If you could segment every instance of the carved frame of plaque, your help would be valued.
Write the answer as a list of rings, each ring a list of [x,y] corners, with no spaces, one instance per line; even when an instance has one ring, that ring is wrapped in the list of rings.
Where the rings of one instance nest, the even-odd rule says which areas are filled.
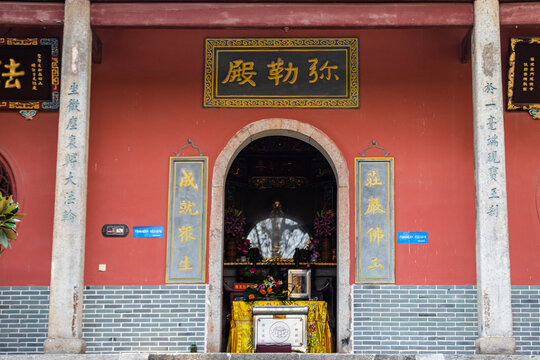
[[[508,97],[507,110],[523,110],[540,109],[540,37],[515,37],[510,39],[509,63],[508,82]],[[521,46],[532,46],[536,45],[536,53],[539,58],[535,58],[536,62],[535,66],[533,68],[533,74],[535,69],[538,69],[536,79],[532,81],[533,87],[529,92],[533,92],[535,88],[539,98],[529,102],[523,102],[516,98],[518,85],[523,87],[523,82],[526,81],[529,85],[528,76],[525,78],[525,71],[524,71],[518,75],[518,71],[517,67],[523,63],[519,61],[518,56],[523,56],[518,53],[516,47]],[[525,86],[526,90],[531,89],[527,86]],[[521,85],[517,84],[521,79]]]
[[[355,158],[355,261],[355,284],[395,284],[395,255],[394,168],[394,158],[390,157]]]
[[[205,61],[203,107],[241,108],[359,108],[359,91],[358,38],[206,38],[205,43]],[[327,56],[334,59],[336,63],[323,57],[318,63],[318,56],[326,52]],[[289,77],[289,72],[296,67],[297,77],[292,81],[294,75]],[[234,82],[229,76],[234,67]],[[336,78],[331,71],[339,71],[340,75]],[[312,67],[319,73],[315,77]],[[279,74],[269,72],[282,70]]]
[[[9,38],[0,37],[0,50],[4,47],[13,47],[23,56],[35,55],[36,58],[33,63],[27,62],[21,64],[20,59],[15,58],[14,60],[17,66],[15,72],[24,72],[18,86],[30,87],[37,92],[30,97],[28,93],[15,94],[8,99],[2,99],[3,95],[0,94],[0,110],[36,110],[51,111],[58,110],[60,101],[60,68],[59,45],[59,39],[55,38]],[[41,64],[50,66],[49,72],[41,73]],[[37,48],[50,48],[46,54],[42,54]],[[50,86],[50,92],[46,88],[40,89],[39,86]],[[0,81],[5,80],[10,77],[1,77]],[[6,64],[2,64],[3,69]],[[47,97],[43,92],[47,92]],[[24,91],[17,88],[17,90]]]
[[[205,283],[206,269],[207,206],[208,160],[207,156],[187,157],[171,157],[170,161],[168,214],[166,283],[180,283],[184,284]]]

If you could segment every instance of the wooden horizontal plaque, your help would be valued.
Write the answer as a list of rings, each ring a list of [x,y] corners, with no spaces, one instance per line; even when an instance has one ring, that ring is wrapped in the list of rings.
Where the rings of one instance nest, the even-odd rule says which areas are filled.
[[[60,83],[59,70],[59,40],[55,38],[0,38],[0,110],[17,110],[24,109],[47,110],[57,110],[59,106]]]
[[[508,91],[508,110],[519,110],[540,109],[540,37],[529,37],[525,38],[510,38],[510,49]]]
[[[205,47],[204,107],[251,108],[357,108],[359,104],[358,61],[358,38],[249,38],[225,39],[207,38]]]

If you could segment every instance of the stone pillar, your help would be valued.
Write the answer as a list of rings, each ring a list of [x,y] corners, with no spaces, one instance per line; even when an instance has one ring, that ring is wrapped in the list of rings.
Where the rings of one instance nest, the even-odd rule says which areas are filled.
[[[88,153],[89,109],[91,54],[90,0],[65,0],[60,105],[59,116],[55,205],[51,273],[48,336],[44,344],[44,353],[85,353],[86,344],[82,337],[84,256],[86,223],[87,167]]]
[[[480,354],[513,354],[515,350],[515,341],[513,337],[512,324],[511,294],[507,208],[504,128],[499,18],[499,4],[497,0],[474,0],[474,25],[472,37],[474,132],[476,210],[476,249],[479,338],[476,342],[476,352]]]

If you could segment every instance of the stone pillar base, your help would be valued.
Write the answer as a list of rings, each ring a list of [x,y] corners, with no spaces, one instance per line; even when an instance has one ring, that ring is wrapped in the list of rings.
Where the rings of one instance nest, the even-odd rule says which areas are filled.
[[[514,354],[516,346],[515,339],[512,337],[480,337],[475,341],[476,349],[476,354]]]
[[[44,353],[53,354],[82,354],[86,352],[86,343],[84,340],[76,338],[65,339],[61,338],[47,338],[44,343]]]

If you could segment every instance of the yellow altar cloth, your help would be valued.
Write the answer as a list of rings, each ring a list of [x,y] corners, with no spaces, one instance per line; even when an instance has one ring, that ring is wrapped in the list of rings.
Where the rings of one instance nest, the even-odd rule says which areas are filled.
[[[252,310],[254,306],[272,306],[293,305],[308,306],[309,310],[307,317],[307,352],[312,353],[328,353],[332,352],[332,345],[331,334],[328,322],[329,315],[327,309],[327,303],[323,301],[278,301],[233,301],[231,312],[231,318],[230,332],[227,347],[227,352],[234,353],[248,353],[253,352],[253,321]]]

